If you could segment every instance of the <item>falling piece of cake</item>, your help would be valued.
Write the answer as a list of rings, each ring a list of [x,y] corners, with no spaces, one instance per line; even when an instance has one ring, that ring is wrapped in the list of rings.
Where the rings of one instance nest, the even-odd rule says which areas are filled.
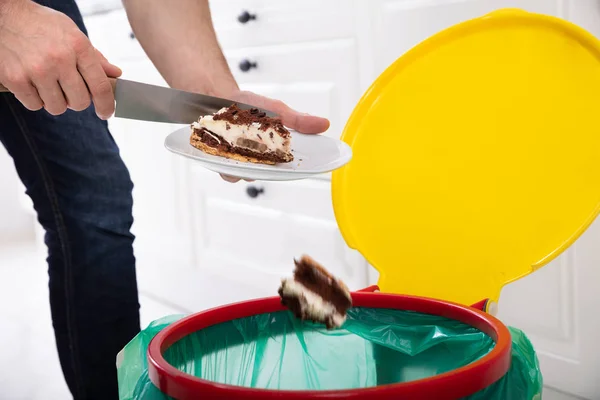
[[[190,140],[191,145],[208,154],[229,158],[239,161],[267,164],[287,163],[294,159],[291,150],[291,134],[283,125],[279,118],[272,118],[257,109],[244,110],[233,104],[232,106],[223,108],[216,113],[211,115],[201,116],[198,121],[191,124],[192,132]]]
[[[325,324],[328,329],[336,328],[342,326],[346,319],[347,310],[353,305],[350,292],[344,283],[332,275],[322,266],[310,257],[305,255],[299,260],[294,260],[295,266],[293,278],[283,279],[278,292],[281,298],[281,303],[291,311],[297,318]]]

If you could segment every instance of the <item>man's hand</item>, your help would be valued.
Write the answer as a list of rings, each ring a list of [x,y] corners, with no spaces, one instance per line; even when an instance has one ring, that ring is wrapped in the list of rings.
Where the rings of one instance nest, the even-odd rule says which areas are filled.
[[[276,114],[281,118],[284,125],[289,128],[305,134],[316,134],[324,132],[328,129],[330,124],[327,119],[299,112],[291,108],[281,101],[272,99],[247,91],[237,91],[226,97],[243,103],[252,105],[262,109],[270,111]],[[238,182],[240,178],[224,175],[220,176],[225,180],[232,183]]]
[[[111,85],[107,77],[117,77],[121,75],[120,69],[110,63],[93,47],[88,39],[70,18],[63,14],[37,4],[29,0],[3,0],[0,4],[0,82],[11,91],[24,106],[30,110],[46,109],[50,114],[57,115],[64,113],[68,108],[77,111],[85,110],[92,100],[99,118],[107,119],[114,113],[114,96]]]
[[[247,91],[238,91],[233,94],[226,97],[239,102],[247,104],[270,111],[278,115],[282,120],[284,126],[299,132],[307,134],[316,134],[325,132],[329,127],[330,123],[327,119],[310,115],[293,110],[281,101],[272,99]]]

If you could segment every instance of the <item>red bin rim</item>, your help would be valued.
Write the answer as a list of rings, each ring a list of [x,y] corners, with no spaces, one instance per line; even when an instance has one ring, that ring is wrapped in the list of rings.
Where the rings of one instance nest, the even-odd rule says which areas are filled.
[[[408,382],[357,389],[307,391],[259,389],[223,384],[206,380],[184,373],[168,363],[163,356],[164,352],[177,341],[190,334],[213,325],[258,314],[285,310],[278,297],[263,298],[226,305],[197,313],[184,318],[163,329],[151,341],[147,351],[149,377],[155,386],[165,394],[179,400],[229,398],[254,400],[285,399],[293,400],[304,399],[330,399],[334,398],[347,399],[393,399],[401,398],[420,399],[456,399],[471,395],[493,384],[505,375],[510,367],[512,342],[509,330],[503,323],[494,317],[480,310],[450,302],[420,297],[379,293],[352,293],[353,306],[404,310],[436,315],[459,321],[474,327],[489,335],[496,343],[493,349],[485,356],[474,362],[460,368],[424,379]]]

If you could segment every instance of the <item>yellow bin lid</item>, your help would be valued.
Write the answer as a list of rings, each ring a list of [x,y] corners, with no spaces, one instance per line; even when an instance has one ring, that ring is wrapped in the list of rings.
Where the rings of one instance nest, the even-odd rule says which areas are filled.
[[[508,8],[454,26],[428,39],[395,61],[370,87],[352,113],[341,138],[353,148],[353,161],[333,174],[332,191],[335,214],[342,233],[349,246],[358,250],[380,273],[379,287],[384,292],[426,296],[470,305],[484,299],[498,300],[502,287],[548,263],[577,239],[597,216],[600,204],[600,42],[578,26],[553,17]]]

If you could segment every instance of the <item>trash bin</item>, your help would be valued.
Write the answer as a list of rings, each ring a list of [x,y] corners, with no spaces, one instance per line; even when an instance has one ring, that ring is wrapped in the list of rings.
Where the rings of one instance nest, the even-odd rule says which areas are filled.
[[[277,297],[252,300],[203,312],[177,320],[158,321],[130,343],[119,356],[119,381],[122,399],[206,398],[265,399],[535,399],[541,397],[542,377],[533,348],[521,330],[507,327],[494,317],[502,287],[543,267],[571,245],[597,217],[600,205],[600,141],[596,106],[600,85],[600,42],[582,29],[558,18],[508,9],[458,24],[429,38],[398,59],[379,76],[357,104],[341,136],[353,149],[352,161],[332,174],[332,196],[336,220],[346,243],[361,254],[379,272],[378,293],[356,292],[347,322],[338,330],[327,331],[323,327],[294,320],[282,307]]]
[[[507,328],[494,318],[478,310],[433,300],[372,293],[354,293],[354,301],[357,306],[350,310],[346,324],[340,330],[328,330],[321,325],[296,320],[292,314],[281,309],[278,298],[262,299],[221,307],[184,318],[176,316],[158,321],[147,328],[123,350],[118,371],[121,400],[144,399],[148,400],[205,398],[260,399],[316,399],[333,398],[356,399],[432,399],[534,399],[542,393],[542,378],[533,348],[523,333],[513,328]],[[150,342],[148,366],[145,353]]]

